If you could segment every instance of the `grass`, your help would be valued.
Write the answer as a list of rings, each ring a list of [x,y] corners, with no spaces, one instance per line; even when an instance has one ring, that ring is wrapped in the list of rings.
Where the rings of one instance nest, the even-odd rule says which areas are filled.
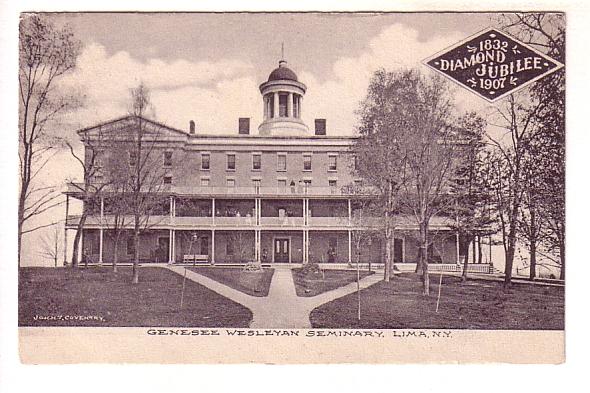
[[[264,297],[268,296],[270,286],[275,269],[264,269],[260,272],[251,272],[245,271],[240,267],[236,268],[228,267],[198,267],[189,269],[237,290],[252,296],[260,297]]]
[[[183,306],[180,310],[180,302],[183,277],[166,269],[154,267],[141,267],[139,273],[140,284],[135,285],[131,284],[132,272],[130,267],[120,267],[118,273],[113,273],[110,268],[91,267],[87,269],[57,268],[21,268],[19,272],[19,326],[93,326],[158,327],[162,326],[187,327],[248,327],[252,317],[252,311],[190,280],[186,279]],[[36,316],[51,317],[52,320],[39,320]],[[90,317],[92,319],[82,320],[79,317]]]
[[[340,298],[314,309],[309,317],[314,328],[396,328],[471,329],[564,330],[564,288],[538,285],[515,284],[507,291],[503,290],[502,283],[486,281],[470,281],[461,284],[459,277],[443,276],[443,281],[439,311],[435,313],[439,276],[431,276],[431,294],[429,298],[421,295],[422,284],[418,276],[413,274],[406,274],[396,277],[388,283],[382,281],[362,291],[361,321],[357,320],[357,303],[356,293]]]
[[[296,289],[297,296],[304,297],[312,297],[320,294],[357,281],[357,274],[356,270],[341,270],[329,269],[323,270],[323,276],[313,276],[307,275],[300,269],[292,269],[292,274]],[[368,271],[360,271],[360,277],[361,279],[373,273]]]

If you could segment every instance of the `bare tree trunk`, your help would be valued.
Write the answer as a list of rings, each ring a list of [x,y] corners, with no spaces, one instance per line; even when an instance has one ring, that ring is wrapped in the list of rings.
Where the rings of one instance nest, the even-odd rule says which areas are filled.
[[[468,263],[469,259],[469,250],[470,242],[468,241],[464,241],[465,257],[463,267],[462,278],[462,282],[463,282],[467,281],[468,277],[467,276]]]
[[[483,260],[483,254],[482,249],[481,236],[479,235],[477,236],[478,254],[478,264],[481,264]]]
[[[561,280],[565,280],[565,262],[566,264],[565,257],[565,243],[562,241],[560,244],[560,257],[561,263],[560,274],[560,278]]]
[[[139,264],[139,230],[136,228],[134,232],[134,244],[135,248],[134,252],[133,273],[132,284],[138,284],[139,280],[139,270],[138,272]]]
[[[87,213],[83,213],[78,224],[75,237],[74,236],[73,247],[71,266],[74,268],[78,267],[78,256],[79,244],[85,222],[87,217]]]
[[[506,257],[504,288],[509,288],[511,284],[513,265],[516,245],[517,223],[517,218],[519,206],[515,203],[512,209],[510,220],[510,227],[508,237],[508,246],[505,255]]]
[[[18,266],[20,269],[21,263],[21,255],[22,235],[22,225],[20,217],[20,205],[19,208],[19,214],[18,233],[18,241],[17,250]]]
[[[427,253],[428,241],[426,225],[423,221],[420,224],[420,254],[419,264],[422,271],[423,291],[423,296],[429,296],[429,277],[428,266]]]
[[[387,210],[385,216],[386,216],[385,241],[385,256],[384,277],[384,281],[388,283],[391,279],[391,229],[389,219],[389,213]]]
[[[118,270],[118,249],[120,238],[120,231],[117,231],[114,241],[114,246],[113,265],[113,272],[117,272]]]
[[[533,240],[530,245],[530,263],[529,276],[530,280],[533,280],[536,276],[536,242],[537,241]]]

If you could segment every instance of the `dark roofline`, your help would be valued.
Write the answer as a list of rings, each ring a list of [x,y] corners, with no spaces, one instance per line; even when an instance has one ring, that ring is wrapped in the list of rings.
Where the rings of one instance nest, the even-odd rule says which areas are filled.
[[[114,123],[124,120],[132,118],[140,118],[145,121],[153,124],[181,134],[185,136],[189,136],[189,133],[169,126],[151,119],[141,116],[130,115],[126,115],[118,118],[113,119],[100,123],[96,125],[84,128],[75,132],[79,135],[88,131]]]
[[[267,136],[248,134],[192,134],[144,117],[140,117],[145,121],[189,137],[189,139],[197,138],[238,139],[271,139],[283,140],[287,139],[308,140],[353,140],[358,138],[358,136],[341,136],[319,135],[297,136]],[[79,135],[91,130],[124,120],[140,116],[128,115],[113,119],[91,126],[81,129],[75,132]]]

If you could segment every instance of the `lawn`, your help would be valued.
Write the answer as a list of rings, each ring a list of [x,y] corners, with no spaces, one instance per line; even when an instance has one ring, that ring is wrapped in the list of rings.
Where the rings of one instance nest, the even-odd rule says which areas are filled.
[[[439,313],[435,313],[439,276],[431,275],[431,297],[421,296],[421,282],[418,276],[413,274],[405,274],[397,277],[388,283],[382,281],[362,291],[362,320],[357,322],[357,297],[356,293],[340,298],[314,309],[309,317],[314,328],[394,328],[477,329],[560,330],[564,329],[564,288],[521,284],[513,284],[512,288],[505,292],[502,287],[502,283],[487,281],[470,281],[461,284],[459,277],[443,276]]]
[[[131,276],[132,272],[130,267],[120,267],[118,273],[113,273],[110,268],[91,267],[87,269],[57,268],[21,268],[19,274],[19,326],[124,326],[133,327],[162,326],[185,327],[248,327],[252,317],[252,311],[190,280],[186,279],[183,306],[180,310],[180,302],[183,277],[164,268],[150,267],[140,267],[140,284],[131,285]]]
[[[357,281],[357,274],[356,270],[341,270],[329,269],[323,270],[323,277],[314,276],[310,276],[303,273],[302,269],[292,269],[292,274],[296,289],[297,296],[304,297],[312,297],[320,294]],[[373,273],[368,271],[360,271],[360,277],[361,279]]]
[[[268,296],[270,286],[275,269],[264,269],[259,272],[255,272],[245,271],[241,268],[225,267],[197,267],[188,269],[219,282],[232,288],[252,296],[260,297],[264,297]]]

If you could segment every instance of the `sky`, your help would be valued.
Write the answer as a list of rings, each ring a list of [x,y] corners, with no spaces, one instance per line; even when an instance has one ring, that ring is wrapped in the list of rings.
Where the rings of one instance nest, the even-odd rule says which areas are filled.
[[[420,13],[367,13],[361,14],[339,13],[215,13],[64,13],[45,15],[59,26],[68,24],[83,46],[75,70],[60,81],[60,86],[84,94],[83,107],[65,116],[57,133],[75,140],[76,130],[126,115],[128,111],[129,90],[143,81],[150,89],[156,120],[173,127],[188,131],[189,120],[195,120],[198,134],[236,134],[239,117],[250,117],[253,134],[262,120],[262,99],[258,87],[278,65],[283,43],[285,59],[307,88],[302,107],[302,118],[312,129],[315,118],[327,118],[327,135],[353,135],[356,124],[355,112],[366,92],[371,75],[379,68],[390,70],[415,67],[427,74],[431,73],[422,60],[465,38],[493,24],[492,14]],[[65,183],[70,180],[81,180],[82,170],[67,151],[59,151],[40,176],[45,185]],[[458,110],[483,109],[488,105],[484,100],[462,89],[455,88]],[[38,238],[45,235],[41,231],[25,237],[23,249],[31,261],[37,261]],[[39,219],[40,223],[64,218],[64,207],[60,206]]]

